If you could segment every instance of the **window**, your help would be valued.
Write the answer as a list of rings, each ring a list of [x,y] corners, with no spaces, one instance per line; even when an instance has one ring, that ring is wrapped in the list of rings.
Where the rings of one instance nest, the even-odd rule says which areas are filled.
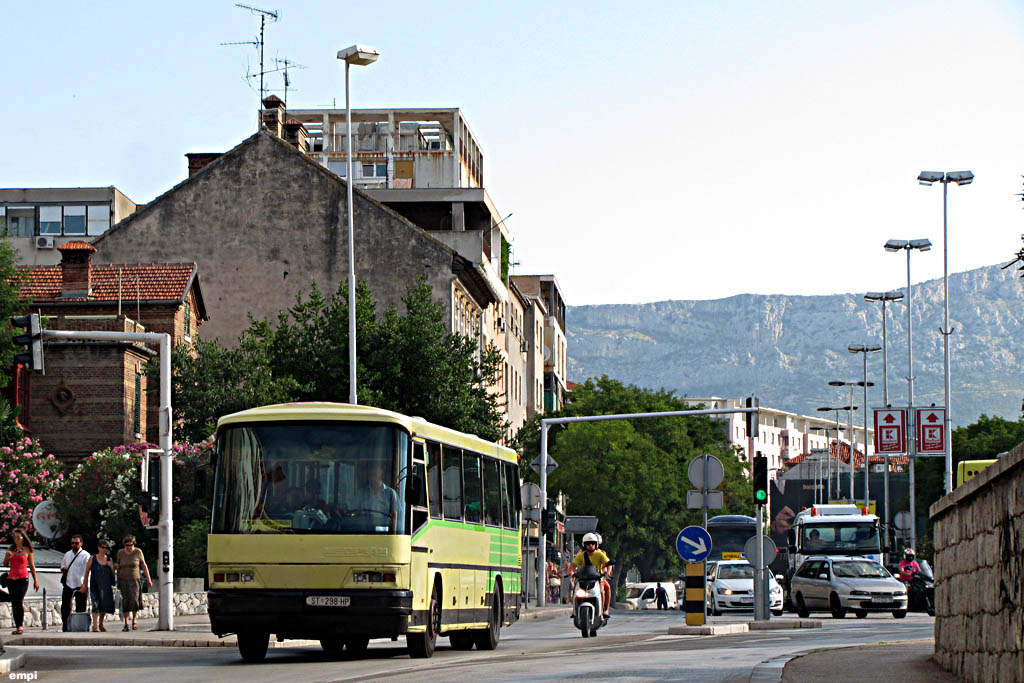
[[[92,236],[104,234],[110,228],[110,207],[107,205],[96,205],[88,207],[88,217],[87,234]]]
[[[137,435],[141,434],[141,383],[142,377],[140,373],[136,372],[135,375],[135,385],[133,413],[133,433]]]
[[[519,521],[517,512],[521,507],[521,503],[518,470],[515,464],[505,463],[503,469],[505,489],[503,519],[504,525],[508,528],[516,529],[519,525]]]
[[[190,303],[186,300],[183,305],[183,333],[186,338],[191,336],[191,316]]]
[[[440,519],[442,516],[441,471],[441,449],[439,444],[431,442],[427,444],[427,469],[428,491],[430,514],[431,518]]]
[[[463,473],[465,517],[466,522],[480,524],[483,520],[482,510],[483,502],[481,467],[480,455],[466,453],[463,457]]]
[[[64,235],[86,235],[86,206],[64,206]]]
[[[347,164],[345,160],[329,160],[327,164],[328,170],[344,179],[347,175]]]
[[[367,178],[377,177],[378,178],[387,178],[387,163],[365,163],[361,165],[362,177]]]
[[[44,206],[39,208],[39,233],[42,235],[60,235],[62,232],[62,210],[60,206]]]
[[[0,236],[7,236],[6,211],[6,207],[0,207]]]
[[[461,449],[445,447],[443,455],[443,478],[442,482],[443,504],[444,519],[462,520],[462,456]]]
[[[485,459],[484,464],[484,523],[493,526],[502,526],[502,511],[500,471],[500,463],[495,460]]]

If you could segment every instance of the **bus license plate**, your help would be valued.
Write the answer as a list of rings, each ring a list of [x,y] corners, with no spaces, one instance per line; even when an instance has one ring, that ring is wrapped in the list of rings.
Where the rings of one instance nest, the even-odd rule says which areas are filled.
[[[312,606],[337,607],[348,607],[350,604],[350,596],[308,596],[306,599],[306,604]]]

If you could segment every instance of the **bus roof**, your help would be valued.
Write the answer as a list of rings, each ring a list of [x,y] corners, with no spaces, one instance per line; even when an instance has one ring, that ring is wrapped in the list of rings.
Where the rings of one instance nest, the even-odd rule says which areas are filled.
[[[477,436],[434,424],[418,417],[410,417],[391,411],[370,406],[327,402],[296,402],[257,407],[223,416],[218,421],[218,429],[234,424],[258,422],[329,421],[379,422],[399,425],[416,437],[440,441],[507,459],[518,460],[518,454],[512,449],[484,440]]]

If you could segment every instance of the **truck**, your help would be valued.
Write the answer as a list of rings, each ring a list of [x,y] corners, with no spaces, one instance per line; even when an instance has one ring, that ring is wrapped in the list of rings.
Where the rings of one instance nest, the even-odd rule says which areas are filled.
[[[860,556],[884,565],[884,554],[887,550],[879,517],[854,504],[843,504],[831,503],[813,505],[797,513],[787,534],[788,558],[783,584],[787,609],[794,609],[790,599],[790,587],[792,576],[803,561],[810,556],[822,555]]]

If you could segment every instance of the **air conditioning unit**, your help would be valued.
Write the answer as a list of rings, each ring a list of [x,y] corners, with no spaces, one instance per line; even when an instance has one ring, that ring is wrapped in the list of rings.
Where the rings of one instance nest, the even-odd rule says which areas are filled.
[[[55,238],[46,236],[40,236],[36,238],[36,249],[51,249],[55,248]]]

